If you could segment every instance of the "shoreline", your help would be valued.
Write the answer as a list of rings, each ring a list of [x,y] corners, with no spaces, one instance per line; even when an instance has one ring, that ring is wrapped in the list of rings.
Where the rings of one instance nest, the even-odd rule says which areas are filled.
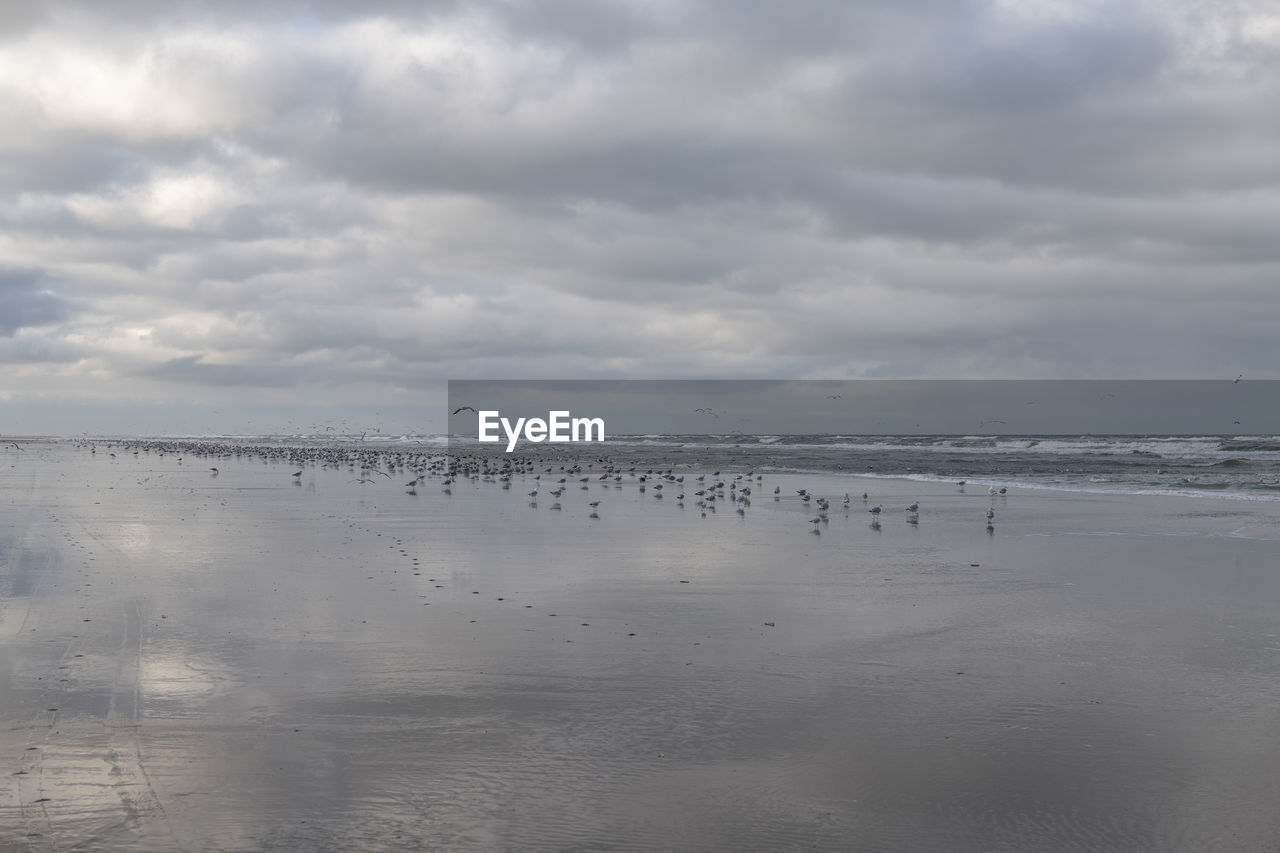
[[[1280,487],[1252,490],[1181,487],[1106,486],[1081,484],[1045,483],[1030,477],[972,474],[960,477],[930,473],[851,471],[776,465],[761,459],[720,459],[717,465],[778,475],[853,477],[871,481],[892,480],[947,485],[964,478],[971,487],[990,486],[1072,494],[1198,498],[1255,502],[1280,502]],[[405,443],[387,436],[385,442],[334,438],[307,440],[294,437],[244,442],[233,438],[201,439],[170,437],[139,437],[93,438],[40,436],[36,437],[10,437],[4,440],[35,444],[82,446],[122,445],[202,455],[227,452],[291,451],[314,453],[326,450],[371,454],[408,455],[438,459],[450,459],[448,445]],[[658,469],[669,467],[688,473],[714,467],[658,454],[648,457],[635,451],[641,445],[620,445],[623,450],[633,453],[624,459],[602,454],[547,447],[526,449],[523,453],[508,454],[476,444],[463,453],[452,454],[455,459],[485,459],[520,465],[575,464],[610,462],[625,466]],[[748,446],[751,451],[766,452],[767,446]]]

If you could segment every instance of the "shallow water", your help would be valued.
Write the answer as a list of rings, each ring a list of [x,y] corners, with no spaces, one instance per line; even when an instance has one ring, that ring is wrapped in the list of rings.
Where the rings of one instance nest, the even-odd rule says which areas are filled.
[[[729,508],[710,513],[636,486],[570,488],[561,501],[527,498],[534,482],[425,485],[410,497],[395,479],[360,485],[351,472],[308,468],[295,486],[285,465],[248,458],[211,462],[43,445],[4,459],[0,474],[0,850],[704,850],[1186,851],[1264,849],[1280,836],[1277,727],[1280,722],[1280,512],[1269,503],[1039,492],[994,499],[949,484],[767,474],[742,517]],[[794,489],[807,487],[836,501],[816,535]],[[875,529],[860,497],[865,488],[886,511]],[[996,527],[988,533],[982,514],[994,504]],[[921,500],[917,524],[900,507]]]

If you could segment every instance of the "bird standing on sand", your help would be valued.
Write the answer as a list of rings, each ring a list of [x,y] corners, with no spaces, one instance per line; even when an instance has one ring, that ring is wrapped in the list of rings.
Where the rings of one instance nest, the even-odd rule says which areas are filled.
[[[877,504],[876,506],[870,508],[868,512],[872,514],[874,519],[878,519],[883,509],[882,505]]]
[[[917,514],[919,510],[919,504],[920,503],[916,502],[905,508],[906,511],[915,514]]]
[[[988,528],[993,526],[994,513],[994,509],[988,508],[986,512],[986,522]]]

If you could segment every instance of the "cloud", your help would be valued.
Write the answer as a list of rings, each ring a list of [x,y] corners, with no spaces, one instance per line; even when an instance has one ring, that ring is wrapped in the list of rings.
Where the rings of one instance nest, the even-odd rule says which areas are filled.
[[[297,400],[321,386],[343,400],[421,388],[451,376],[1184,376],[1265,374],[1280,350],[1261,330],[1280,321],[1271,290],[1280,260],[1268,226],[1280,213],[1280,159],[1275,154],[1280,24],[1266,4],[991,2],[867,3],[643,2],[284,4],[100,4],[64,1],[0,19],[0,106],[10,118],[0,146],[0,255],[8,260],[0,298],[1,360],[28,365],[30,383],[78,394],[94,380],[160,403],[184,388],[238,388]]]
[[[0,267],[0,336],[11,336],[23,328],[48,325],[64,320],[70,313],[70,308],[66,301],[46,285],[40,272],[31,270]]]

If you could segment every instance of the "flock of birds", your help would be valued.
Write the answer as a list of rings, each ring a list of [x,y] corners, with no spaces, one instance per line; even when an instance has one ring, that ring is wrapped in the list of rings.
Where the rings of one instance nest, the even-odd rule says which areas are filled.
[[[506,461],[500,466],[485,457],[470,457],[455,461],[443,483],[446,492],[460,479],[501,483],[502,488],[509,489],[513,478],[521,475],[534,478],[535,486],[527,495],[533,505],[544,491],[557,501],[552,508],[560,508],[559,501],[575,482],[581,490],[589,490],[594,476],[597,484],[621,486],[625,483],[636,485],[641,493],[651,488],[656,498],[664,497],[664,487],[674,488],[677,505],[683,506],[686,500],[685,475],[670,469],[640,469],[612,464],[603,459],[597,460],[601,465],[600,474],[592,470],[596,463],[577,463],[567,466],[539,468],[535,463]],[[700,474],[693,478],[695,503],[704,517],[719,505],[733,506],[738,514],[744,516],[751,503],[753,489],[763,481],[763,476],[750,471],[723,479],[719,470],[710,475]],[[794,494],[806,506],[816,506],[818,514],[809,519],[814,533],[820,533],[820,525],[829,518],[830,500],[800,488]],[[920,504],[917,500],[904,508],[909,524],[919,524]],[[884,506],[879,503],[866,509],[871,516],[871,527],[878,529]],[[995,509],[989,505],[984,512],[988,531],[994,527]],[[1008,487],[991,487],[987,490],[992,498],[1008,495]],[[601,500],[588,501],[590,518],[597,518]],[[842,507],[847,511],[854,499],[846,492],[842,500]],[[545,490],[541,481],[544,473],[556,478]],[[773,501],[782,500],[782,486],[774,486]],[[863,492],[860,499],[864,505],[870,501],[869,493]],[[961,480],[957,483],[962,493],[967,481]]]
[[[461,482],[498,484],[504,491],[517,482],[533,483],[527,495],[534,506],[541,495],[550,495],[556,510],[570,488],[588,492],[592,486],[637,487],[640,493],[650,490],[656,499],[671,494],[679,507],[690,499],[705,516],[726,505],[745,517],[755,490],[762,487],[763,475],[750,471],[734,475],[681,473],[672,468],[662,469],[620,464],[603,457],[588,461],[576,459],[549,460],[544,456],[536,458],[481,454],[448,456],[404,448],[372,448],[367,445],[341,445],[287,446],[189,441],[135,440],[106,445],[103,449],[113,458],[118,451],[136,456],[175,457],[180,466],[187,456],[210,461],[260,459],[264,464],[285,463],[293,469],[290,482],[299,487],[308,468],[349,472],[348,484],[371,485],[402,481],[406,494],[413,496],[430,481],[437,481],[444,494],[452,494],[452,487]],[[794,493],[804,508],[815,507],[817,513],[807,520],[817,534],[832,507],[831,501],[804,488]],[[878,529],[885,509],[883,503],[870,504],[870,495],[863,491],[860,501],[871,517],[871,527]],[[920,502],[903,507],[908,524],[919,524]],[[590,518],[599,518],[600,498],[587,502]],[[994,528],[995,506],[985,508],[987,530]],[[856,498],[846,492],[840,502],[846,513]],[[1007,495],[1007,487],[987,489],[992,498]],[[775,502],[783,500],[782,486],[775,486],[771,495]],[[209,476],[216,478],[222,471],[216,464],[208,466]],[[91,454],[98,454],[100,443],[85,442]],[[956,483],[963,493],[966,480]]]

